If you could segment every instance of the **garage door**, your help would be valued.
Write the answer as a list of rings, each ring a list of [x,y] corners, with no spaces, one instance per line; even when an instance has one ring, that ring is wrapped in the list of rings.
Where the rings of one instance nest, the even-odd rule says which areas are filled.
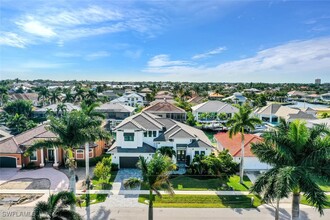
[[[16,168],[16,158],[6,157],[0,157],[0,167],[6,167],[8,168],[13,167],[11,168]]]
[[[120,168],[137,168],[137,166],[136,165],[139,159],[138,157],[120,157],[119,160],[120,164]]]

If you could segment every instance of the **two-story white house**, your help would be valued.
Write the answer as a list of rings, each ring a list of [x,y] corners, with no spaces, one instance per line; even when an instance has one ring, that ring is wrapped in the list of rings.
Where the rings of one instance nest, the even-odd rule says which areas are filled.
[[[126,105],[133,107],[140,106],[144,106],[144,96],[141,95],[137,93],[125,93],[124,95],[109,102],[114,103],[118,103]]]
[[[169,118],[164,118],[145,112],[140,113],[129,117],[119,124],[114,130],[116,134],[116,140],[107,153],[112,155],[112,162],[118,164],[120,168],[135,168],[139,157],[142,156],[150,160],[158,148],[163,147],[171,147],[176,153],[176,157],[172,158],[175,163],[187,163],[192,161],[193,157],[197,154],[209,155],[214,149],[210,141],[204,133],[203,131],[171,119]]]

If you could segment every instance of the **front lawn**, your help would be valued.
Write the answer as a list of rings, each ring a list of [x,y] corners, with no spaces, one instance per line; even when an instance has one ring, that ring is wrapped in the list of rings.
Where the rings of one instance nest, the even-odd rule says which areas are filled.
[[[172,184],[174,189],[177,190],[195,191],[214,190],[220,191],[221,190],[231,190],[230,186],[231,187],[232,187],[234,191],[248,191],[252,184],[248,177],[244,175],[244,185],[240,184],[239,181],[239,176],[233,176],[228,179],[213,178],[213,177],[208,178],[204,177],[196,176],[193,177],[185,175],[180,175],[176,177],[169,180]]]
[[[326,192],[330,192],[330,183],[327,182],[323,180],[316,180],[316,182],[322,190]]]
[[[228,196],[206,195],[172,195],[174,196],[167,195],[163,195],[162,198],[155,196],[154,207],[173,208],[254,208],[261,205],[261,200],[257,197],[253,195],[243,196],[242,195],[238,196]],[[139,195],[139,202],[146,204],[146,200],[148,200],[148,195]],[[254,197],[254,201],[253,206],[251,203],[251,197]]]
[[[306,197],[304,196],[302,196],[300,204],[301,203],[302,204],[311,206],[311,204],[307,202]],[[330,207],[330,195],[327,195],[327,199],[328,203],[325,207],[327,209],[329,209]]]
[[[107,194],[90,194],[90,205],[95,204],[102,202],[104,202],[106,200],[107,196]],[[77,198],[77,204],[79,207],[79,201],[78,203],[79,199],[81,202],[80,206],[82,207],[86,207],[86,194],[83,195]]]

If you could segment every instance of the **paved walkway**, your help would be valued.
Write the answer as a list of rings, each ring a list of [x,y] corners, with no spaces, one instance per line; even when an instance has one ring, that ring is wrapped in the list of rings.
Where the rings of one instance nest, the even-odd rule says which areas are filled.
[[[43,178],[49,179],[51,184],[50,186],[50,190],[54,190],[56,192],[60,191],[67,190],[69,185],[69,180],[65,174],[53,168],[49,168],[45,167],[43,168],[34,170],[30,170],[2,169],[0,170],[1,174],[1,181],[0,183],[3,183],[12,180],[26,178],[38,179]],[[28,191],[30,190],[26,190],[24,191]]]
[[[105,202],[105,204],[109,205],[111,207],[143,207],[144,205],[139,203],[138,201],[139,191],[140,187],[137,188],[133,190],[129,190],[132,192],[130,193],[125,193],[127,190],[124,188],[123,183],[124,180],[133,177],[138,178],[142,178],[141,173],[141,171],[137,169],[120,169],[118,172],[113,184],[112,190],[109,191],[111,192],[107,192],[109,195]]]

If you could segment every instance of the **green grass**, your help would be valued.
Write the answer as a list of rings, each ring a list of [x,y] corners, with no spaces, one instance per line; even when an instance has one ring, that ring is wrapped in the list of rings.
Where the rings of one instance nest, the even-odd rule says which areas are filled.
[[[239,176],[233,176],[228,179],[212,178],[199,177],[197,176],[191,177],[184,175],[180,175],[176,177],[169,180],[171,181],[172,185],[175,190],[197,191],[214,190],[230,190],[230,186],[231,187],[236,191],[248,191],[252,184],[251,182],[246,175],[244,178],[244,185],[240,184],[239,181]]]
[[[106,200],[107,196],[107,194],[90,194],[90,204],[93,205],[91,204],[96,204],[102,202],[104,202]],[[78,200],[81,199],[82,201],[81,205],[82,207],[86,207],[86,194],[83,195],[78,198]],[[78,202],[77,205],[78,206],[79,206]]]
[[[316,182],[320,187],[323,191],[328,192],[330,192],[330,183],[327,182],[323,180],[316,180]]]
[[[307,202],[309,201],[307,201],[305,196],[302,196],[301,198],[301,202],[299,203],[306,205],[313,206],[309,203]],[[330,195],[327,195],[327,199],[328,203],[325,207],[326,209],[330,209]]]
[[[155,196],[154,207],[179,208],[254,208],[261,205],[261,200],[257,197],[253,195],[243,196],[228,196],[206,195],[176,195],[172,196],[168,195],[163,195],[162,198]],[[148,195],[139,195],[139,203],[147,203],[144,201],[148,200]],[[251,197],[254,197],[254,203],[255,204],[251,205]]]

